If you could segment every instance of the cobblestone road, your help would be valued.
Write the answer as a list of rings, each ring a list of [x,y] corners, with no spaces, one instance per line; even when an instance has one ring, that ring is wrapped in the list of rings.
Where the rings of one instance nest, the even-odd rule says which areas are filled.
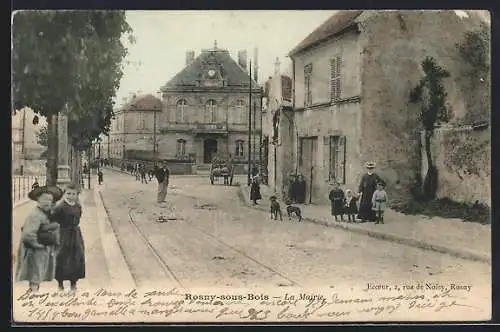
[[[491,290],[490,267],[486,264],[471,262],[428,251],[421,250],[318,225],[287,220],[279,221],[270,220],[269,215],[265,212],[244,207],[236,197],[237,187],[230,188],[219,185],[211,186],[205,177],[172,177],[167,197],[168,203],[162,206],[155,202],[156,183],[141,184],[132,177],[108,170],[102,193],[105,204],[133,275],[139,286],[158,282],[175,284],[170,273],[184,286],[193,287],[229,286],[234,287],[316,286],[329,287],[365,285],[369,282],[391,282],[434,281],[448,284],[452,282],[473,285],[480,299],[487,299]],[[154,248],[157,254],[168,266],[171,271],[166,271],[145,242],[141,240],[129,218],[129,212],[135,223]],[[173,219],[161,224],[156,221],[160,215]]]

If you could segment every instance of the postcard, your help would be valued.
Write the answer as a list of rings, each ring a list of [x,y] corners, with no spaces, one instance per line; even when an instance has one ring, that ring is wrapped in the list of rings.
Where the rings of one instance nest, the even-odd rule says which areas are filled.
[[[12,16],[12,212],[12,317],[14,324],[45,323],[218,323],[478,321],[491,320],[491,103],[490,12],[473,10],[190,11],[65,11],[15,11]]]

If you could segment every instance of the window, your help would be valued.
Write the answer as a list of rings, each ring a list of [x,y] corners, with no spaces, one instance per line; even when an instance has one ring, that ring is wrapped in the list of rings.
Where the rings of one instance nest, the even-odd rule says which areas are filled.
[[[304,89],[305,93],[304,100],[304,105],[305,107],[313,105],[312,104],[312,88],[311,84],[312,72],[312,64],[309,64],[304,67]]]
[[[186,140],[182,139],[178,139],[177,142],[177,157],[181,157],[186,155]]]
[[[208,101],[206,105],[205,120],[206,123],[212,123],[217,122],[217,106],[216,101],[211,99],[211,100]]]
[[[239,117],[239,123],[246,123],[247,121],[247,113],[245,108],[245,104],[242,100],[238,100],[236,103],[237,114]]]
[[[180,123],[181,122],[185,122],[185,115],[187,104],[186,100],[182,99],[177,102],[176,119],[175,123],[176,122]]]
[[[340,99],[341,95],[341,64],[342,60],[340,56],[336,56],[336,57],[331,59],[330,62],[330,72],[331,94],[331,100],[334,101]]]
[[[139,112],[141,113],[137,113],[136,118],[137,127],[135,128],[138,130],[145,130],[146,128],[146,114],[143,112]]]
[[[325,143],[328,144],[328,163],[329,161],[328,170],[329,170],[328,177],[328,181],[335,181],[341,184],[345,184],[346,143],[346,136],[331,136],[329,137],[325,137]]]
[[[242,140],[238,140],[236,141],[236,145],[235,156],[238,157],[243,157],[244,155],[244,141]]]

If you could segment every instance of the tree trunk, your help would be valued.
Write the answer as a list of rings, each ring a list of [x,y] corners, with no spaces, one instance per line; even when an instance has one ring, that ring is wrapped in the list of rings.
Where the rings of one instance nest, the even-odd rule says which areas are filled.
[[[79,156],[79,152],[72,144],[70,149],[71,153],[71,158],[70,162],[71,166],[71,181],[74,183],[78,184],[80,179],[79,178],[79,169],[78,164]]]
[[[428,168],[427,173],[425,177],[423,190],[425,199],[431,200],[436,198],[437,189],[438,185],[438,173],[437,169],[434,165],[431,157],[431,136],[432,132],[425,130],[425,143],[426,155],[428,164]]]
[[[433,166],[432,158],[431,153],[431,132],[427,130],[425,130],[425,147],[428,169],[432,168]]]
[[[58,148],[57,125],[58,119],[57,115],[47,116],[47,167],[46,172],[47,176],[46,183],[49,186],[57,186],[57,182],[58,170],[57,168],[58,164]]]

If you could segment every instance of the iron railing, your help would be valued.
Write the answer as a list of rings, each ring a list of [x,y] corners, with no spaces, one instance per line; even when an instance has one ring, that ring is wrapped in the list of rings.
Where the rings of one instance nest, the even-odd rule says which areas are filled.
[[[27,198],[28,193],[32,190],[32,186],[35,182],[36,179],[40,186],[44,186],[46,183],[46,175],[26,175],[22,176],[18,175],[12,175],[12,199],[13,203],[15,203],[26,198]]]

